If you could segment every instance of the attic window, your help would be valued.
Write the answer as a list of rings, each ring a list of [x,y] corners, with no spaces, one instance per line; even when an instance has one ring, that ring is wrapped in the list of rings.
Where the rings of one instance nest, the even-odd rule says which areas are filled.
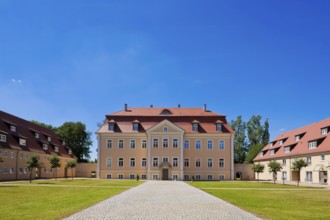
[[[261,151],[259,154],[260,157],[263,157],[264,155],[263,151],[262,153]]]
[[[300,135],[296,135],[298,136],[295,136],[295,140],[297,143],[300,139]]]
[[[51,137],[48,136],[48,141],[51,142]]]
[[[2,142],[6,142],[6,135],[2,134],[0,134],[0,141]]]
[[[192,125],[192,130],[194,131],[198,131],[198,125],[199,124],[195,123],[193,124]]]
[[[222,124],[218,123],[216,125],[216,131],[222,131]]]
[[[289,147],[285,147],[284,150],[285,153],[289,153],[291,150],[292,149],[288,146]]]
[[[110,131],[114,131],[114,123],[109,123],[108,130]]]
[[[328,128],[323,128],[322,127],[321,132],[322,135],[326,135],[328,132]]]
[[[275,150],[271,150],[270,153],[271,157],[273,154],[274,156]]]
[[[280,140],[279,143],[281,146],[284,142],[284,140]]]
[[[55,145],[54,150],[55,152],[59,152],[59,148],[56,146]]]
[[[317,146],[317,141],[312,141],[308,143],[308,149],[315,149]]]
[[[133,131],[138,131],[139,125],[139,124],[135,122],[134,124],[133,122]]]
[[[168,115],[172,114],[172,112],[167,109],[163,109],[161,113],[159,114]]]
[[[168,127],[166,126],[164,126],[163,129],[164,132],[167,132],[168,131]]]
[[[65,145],[65,141],[62,141],[62,145]]]
[[[21,138],[19,140],[19,144],[23,146],[26,146],[26,140]]]
[[[11,124],[10,129],[12,132],[16,132],[16,127],[12,125]]]
[[[43,146],[43,150],[48,150],[48,145],[44,143]]]
[[[70,155],[72,155],[72,150],[70,148],[68,151],[69,156]]]
[[[40,137],[39,133],[36,132],[35,134],[35,138],[39,138]]]

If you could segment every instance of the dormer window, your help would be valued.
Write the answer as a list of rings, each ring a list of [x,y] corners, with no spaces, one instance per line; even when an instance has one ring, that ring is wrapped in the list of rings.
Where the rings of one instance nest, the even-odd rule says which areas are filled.
[[[163,132],[168,132],[168,127],[166,126],[163,127]]]
[[[70,155],[72,155],[72,150],[70,148],[68,151],[69,156]]]
[[[315,149],[317,146],[317,141],[312,141],[308,143],[308,149]]]
[[[10,129],[12,132],[16,132],[16,126],[10,125]]]
[[[289,147],[285,147],[284,150],[285,153],[289,153],[291,150],[291,148]]]
[[[159,114],[168,115],[172,114],[172,112],[171,111],[167,109],[163,109],[161,113]]]
[[[270,145],[270,147],[273,147],[273,142],[271,142]]]
[[[323,128],[322,127],[321,132],[322,135],[326,135],[328,132],[328,128]]]
[[[109,131],[114,131],[114,123],[109,123],[108,128]]]
[[[0,134],[0,141],[2,142],[6,142],[6,135],[2,134]]]
[[[133,123],[133,131],[138,131],[139,127],[139,124],[137,123]]]
[[[280,139],[279,144],[282,145],[284,141],[282,139],[281,141]]]
[[[194,131],[198,131],[198,125],[199,124],[195,123],[193,124],[192,125],[192,130]]]
[[[62,141],[62,145],[65,145],[66,144],[65,141]]]
[[[23,146],[26,146],[26,140],[22,138],[19,139],[19,144]]]
[[[260,157],[263,157],[264,155],[263,151],[262,153],[261,151],[259,154]]]
[[[216,125],[216,131],[222,131],[222,124],[218,123]]]
[[[296,137],[295,135],[295,140],[297,143],[300,139],[300,136],[298,135]]]
[[[270,155],[273,156],[275,152],[275,150],[270,150]]]
[[[50,142],[51,142],[51,137],[48,136],[47,140]]]
[[[40,137],[39,133],[36,132],[35,134],[35,138],[39,138]]]
[[[43,146],[43,150],[48,150],[48,145],[44,143]]]
[[[59,152],[59,148],[56,146],[55,145],[54,150],[55,152]]]

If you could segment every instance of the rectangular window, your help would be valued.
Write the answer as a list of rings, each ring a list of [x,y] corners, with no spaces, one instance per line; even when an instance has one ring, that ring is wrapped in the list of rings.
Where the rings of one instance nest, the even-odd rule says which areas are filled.
[[[106,165],[107,167],[111,167],[112,165],[112,158],[108,157],[107,158],[106,162],[107,160]]]
[[[308,149],[315,149],[317,146],[317,141],[311,141],[313,142],[309,142],[308,145]]]
[[[212,149],[213,147],[213,141],[212,140],[208,140],[207,144],[208,148],[208,149]]]
[[[178,175],[174,174],[172,177],[173,180],[176,181],[178,180]]]
[[[56,146],[55,145],[54,150],[55,152],[59,152],[59,148]]]
[[[224,143],[224,141],[223,140],[219,140],[219,149],[222,150],[225,148]]]
[[[35,138],[39,138],[40,137],[39,133],[36,132],[35,134]]]
[[[0,134],[0,141],[2,142],[6,142],[6,135],[2,134]]]
[[[158,148],[158,138],[154,138],[153,141],[153,146],[154,148]]]
[[[166,126],[163,127],[163,132],[168,132],[168,127]]]
[[[157,174],[153,174],[152,177],[153,180],[158,180],[158,175]]]
[[[118,174],[118,179],[123,179],[124,178],[123,174]]]
[[[219,167],[222,168],[224,167],[224,159],[219,159]]]
[[[119,149],[123,149],[124,145],[124,141],[123,140],[119,140],[118,143],[118,147]]]
[[[8,174],[8,168],[6,167],[4,167],[4,171],[3,172],[4,174]]]
[[[207,165],[208,167],[212,167],[213,166],[213,162],[212,158],[208,158],[208,162]]]
[[[133,131],[138,131],[139,124],[137,123],[133,123]]]
[[[133,149],[135,148],[135,140],[130,140],[130,148]]]
[[[146,158],[142,158],[141,166],[144,167],[148,166],[147,165],[147,159]]]
[[[213,175],[209,175],[211,174],[207,175],[207,180],[213,180]]]
[[[274,155],[275,151],[276,150],[270,150],[270,154],[271,156]]]
[[[168,148],[168,139],[167,138],[163,138],[163,148]]]
[[[201,178],[201,176],[199,175],[195,175],[195,180],[200,180]]]
[[[222,131],[222,124],[218,124],[220,123],[216,124],[216,131]]]
[[[10,127],[10,131],[15,132],[16,132],[16,127],[12,125]]]
[[[19,168],[19,174],[23,174],[24,169],[23,168]]]
[[[190,179],[190,175],[184,175],[184,179],[185,181],[189,181]]]
[[[184,167],[189,167],[189,158],[185,158],[184,161]]]
[[[225,176],[223,175],[219,175],[219,179],[220,181],[224,181],[225,180]]]
[[[135,167],[135,158],[130,158],[130,167]]]
[[[48,144],[43,143],[45,144],[43,144],[43,149],[46,150],[48,150]]]
[[[119,158],[118,161],[118,165],[119,167],[123,167],[124,163],[124,159],[123,158]]]
[[[129,177],[132,181],[133,180],[135,179],[135,174],[130,174]]]
[[[112,148],[112,140],[107,140],[107,148],[110,149]]]
[[[142,174],[141,177],[142,180],[146,180],[147,179],[147,175],[146,174]]]
[[[51,142],[51,137],[48,137],[48,141]]]
[[[283,140],[280,140],[279,143],[281,146],[283,144]]]
[[[147,148],[147,140],[142,140],[141,143],[141,147],[143,148]]]
[[[296,137],[295,135],[295,140],[297,143],[300,139],[300,136],[298,135]]]
[[[173,148],[178,148],[178,140],[179,139],[175,138],[173,140]]]
[[[282,159],[282,166],[286,166],[286,159]]]
[[[12,150],[11,155],[12,160],[14,157],[14,152]]]
[[[106,179],[112,179],[112,175],[111,174],[107,174],[106,177]]]
[[[200,149],[201,147],[201,141],[200,140],[196,140],[195,143],[195,147],[196,149]]]
[[[285,147],[284,150],[285,153],[289,153],[291,149],[289,148],[291,147]]]
[[[311,171],[307,171],[306,174],[306,182],[312,182],[312,172]]]
[[[311,164],[312,163],[311,158],[311,156],[309,156],[305,159],[307,160],[307,164]]]
[[[324,161],[325,159],[325,155],[321,155],[321,161]]]
[[[158,158],[153,158],[153,167],[158,167]]]
[[[15,171],[13,167],[11,168],[10,169],[10,174],[14,174],[14,170]]]
[[[260,157],[263,157],[264,155],[263,151],[262,153],[261,151],[259,154]]]
[[[198,131],[198,124],[192,124],[192,130],[194,131]]]
[[[114,123],[109,123],[108,126],[109,131],[114,131]]]
[[[286,171],[282,171],[282,179],[283,181],[287,180],[287,172]]]
[[[26,140],[21,138],[19,140],[19,144],[23,146],[26,146]]]
[[[201,166],[201,162],[200,158],[196,158],[195,161],[195,167],[200,167]]]
[[[178,167],[178,158],[173,158],[173,167]]]
[[[326,135],[328,132],[328,128],[322,128],[321,133],[322,135]]]
[[[169,161],[168,157],[163,157],[163,162],[168,162]]]
[[[70,148],[68,151],[69,156],[70,155],[72,155],[72,150]]]
[[[184,140],[184,149],[189,149],[189,140]]]

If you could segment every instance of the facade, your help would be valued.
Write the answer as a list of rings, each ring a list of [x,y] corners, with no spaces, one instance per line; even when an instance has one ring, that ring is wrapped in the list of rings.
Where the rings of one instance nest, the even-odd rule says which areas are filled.
[[[258,156],[254,159],[254,163],[259,163],[265,165],[265,171],[259,174],[259,178],[264,180],[273,179],[272,174],[268,172],[268,168],[267,165],[269,161],[274,160],[282,164],[282,168],[281,172],[277,174],[277,180],[282,181],[297,181],[299,177],[298,171],[292,171],[292,164],[295,159],[302,158],[306,160],[309,165],[300,171],[300,180],[303,182],[327,184],[330,161],[330,118],[325,120],[281,134],[277,137],[261,150]]]
[[[233,139],[234,133],[227,123],[225,116],[206,110],[206,105],[202,108],[164,108],[128,108],[126,104],[124,110],[107,115],[103,125],[97,132],[98,140],[98,177],[104,179],[134,179],[139,175],[140,179],[159,180],[189,180],[193,179],[198,180],[230,180],[234,178],[233,151]]]
[[[40,158],[40,168],[33,169],[32,175],[33,179],[38,178],[53,178],[54,170],[52,170],[48,158],[54,155],[60,157],[62,166],[56,170],[57,174],[57,177],[65,177],[65,170],[64,166],[67,161],[75,159],[70,148],[51,130],[4,112],[0,110],[0,180],[22,180],[30,178],[26,162],[33,155],[38,155]],[[67,174],[71,176],[71,171]]]

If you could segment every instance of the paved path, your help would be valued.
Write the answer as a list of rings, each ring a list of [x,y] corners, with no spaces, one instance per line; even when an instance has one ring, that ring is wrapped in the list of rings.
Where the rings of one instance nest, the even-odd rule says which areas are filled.
[[[68,220],[85,219],[163,219],[219,219],[258,219],[257,217],[234,206],[228,203],[180,181],[149,181],[106,200],[82,211],[67,218]]]

